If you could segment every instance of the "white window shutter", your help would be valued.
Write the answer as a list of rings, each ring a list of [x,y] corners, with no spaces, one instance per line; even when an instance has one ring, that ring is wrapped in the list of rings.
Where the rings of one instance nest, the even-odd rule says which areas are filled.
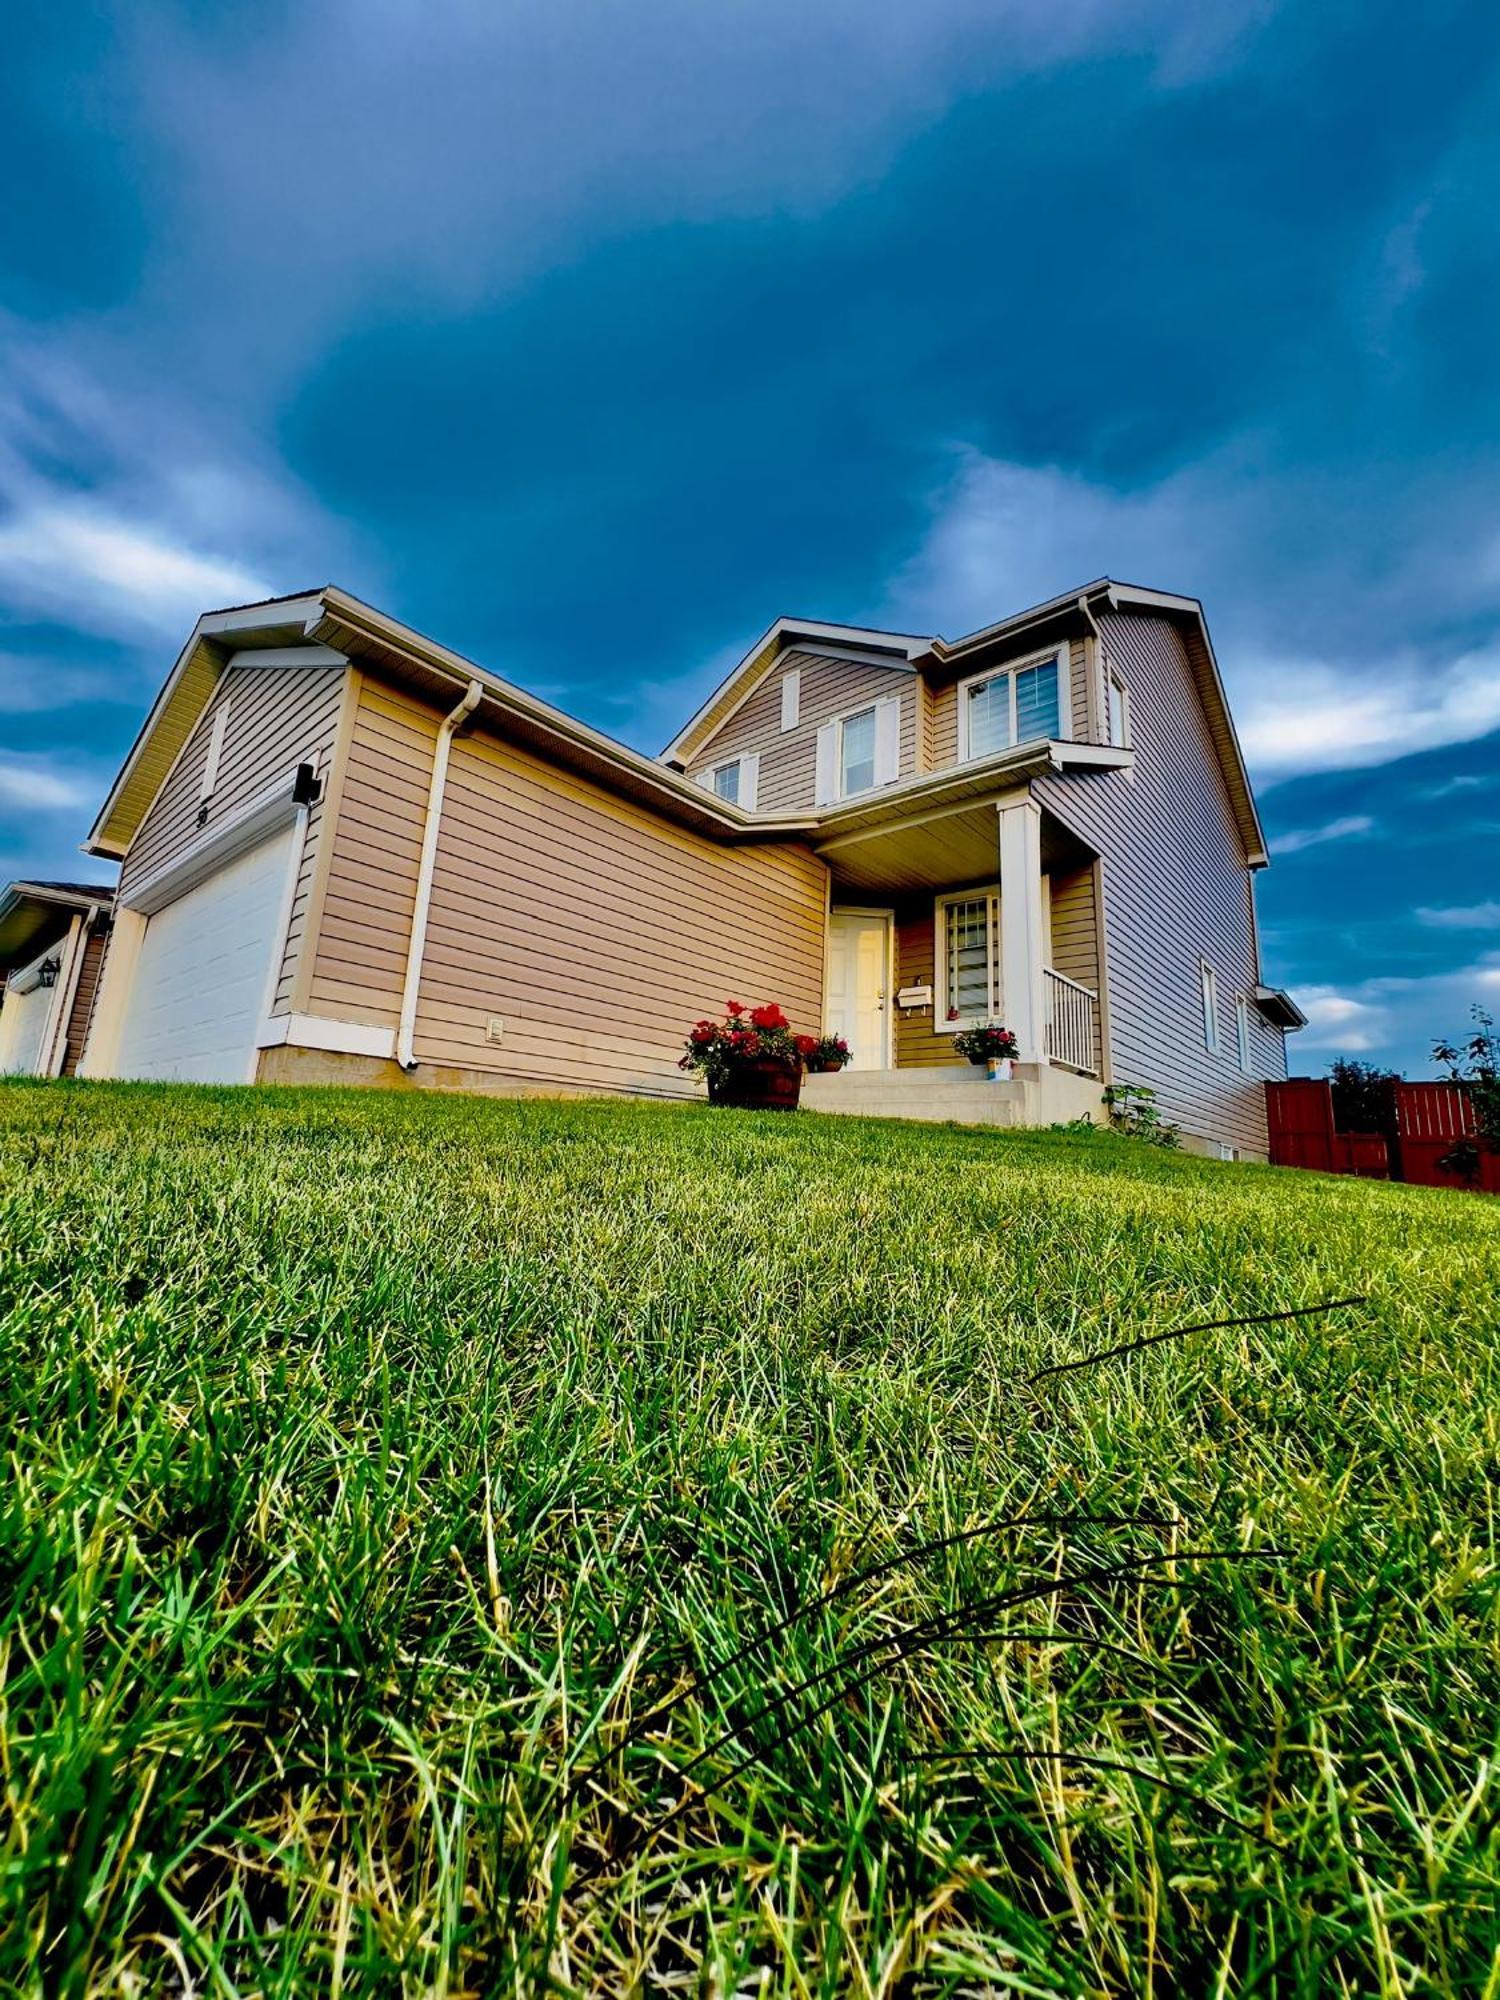
[[[738,803],[743,810],[756,811],[757,805],[760,755],[757,751],[743,754],[739,760],[739,774]]]
[[[876,706],[875,731],[874,783],[878,786],[894,782],[899,776],[900,756],[901,700],[896,697],[880,701]]]
[[[815,767],[815,804],[821,806],[835,802],[838,794],[837,758],[838,752],[838,722],[824,723],[817,731]]]
[[[694,775],[694,781],[710,791],[714,790],[714,766],[708,763]]]
[[[798,726],[800,710],[800,669],[791,669],[783,675],[781,686],[781,710],[780,727],[783,732],[792,730]]]

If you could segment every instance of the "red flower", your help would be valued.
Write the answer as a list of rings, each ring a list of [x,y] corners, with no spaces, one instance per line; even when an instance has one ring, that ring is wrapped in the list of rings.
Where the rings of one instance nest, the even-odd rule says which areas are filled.
[[[818,1038],[805,1034],[800,1034],[795,1037],[795,1045],[799,1054],[805,1058],[815,1052],[818,1046]]]
[[[690,1032],[689,1041],[695,1046],[705,1046],[710,1043],[717,1037],[719,1030],[715,1023],[701,1019]]]
[[[726,1002],[726,1012],[731,1018],[736,1018],[744,1014],[745,1010],[744,1003],[731,999]]]
[[[789,1025],[788,1019],[779,1005],[772,1003],[755,1009],[751,1012],[750,1019],[756,1028],[767,1031],[788,1029]]]

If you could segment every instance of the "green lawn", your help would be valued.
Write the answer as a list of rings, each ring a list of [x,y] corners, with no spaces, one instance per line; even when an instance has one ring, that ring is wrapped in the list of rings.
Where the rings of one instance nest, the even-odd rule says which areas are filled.
[[[599,1993],[1500,1994],[1496,1477],[1500,1458],[1500,1200],[1194,1162],[1115,1141],[613,1104],[517,1104],[409,1095],[14,1084],[0,1087],[0,1991],[32,1994]],[[1035,1371],[1192,1322],[1305,1307],[1359,1293],[1366,1305],[1178,1339],[1033,1383]]]

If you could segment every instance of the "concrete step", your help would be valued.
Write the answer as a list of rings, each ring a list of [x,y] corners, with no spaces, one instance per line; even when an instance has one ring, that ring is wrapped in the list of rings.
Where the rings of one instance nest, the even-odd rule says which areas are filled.
[[[1008,1082],[991,1081],[983,1070],[970,1065],[887,1071],[846,1071],[836,1074],[805,1077],[801,1101],[808,1110],[845,1115],[883,1116],[939,1122],[1015,1125],[1027,1122],[1032,1092],[1024,1075],[1019,1074]]]

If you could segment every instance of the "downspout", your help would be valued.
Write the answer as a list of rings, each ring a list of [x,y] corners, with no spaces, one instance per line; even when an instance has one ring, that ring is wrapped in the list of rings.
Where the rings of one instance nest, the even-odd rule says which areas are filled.
[[[478,706],[484,692],[478,680],[471,680],[460,702],[440,723],[429,785],[423,841],[406,964],[401,1008],[394,1055],[401,1068],[409,1072],[418,1066],[412,1048],[437,846],[440,830],[449,757],[453,736]]]

